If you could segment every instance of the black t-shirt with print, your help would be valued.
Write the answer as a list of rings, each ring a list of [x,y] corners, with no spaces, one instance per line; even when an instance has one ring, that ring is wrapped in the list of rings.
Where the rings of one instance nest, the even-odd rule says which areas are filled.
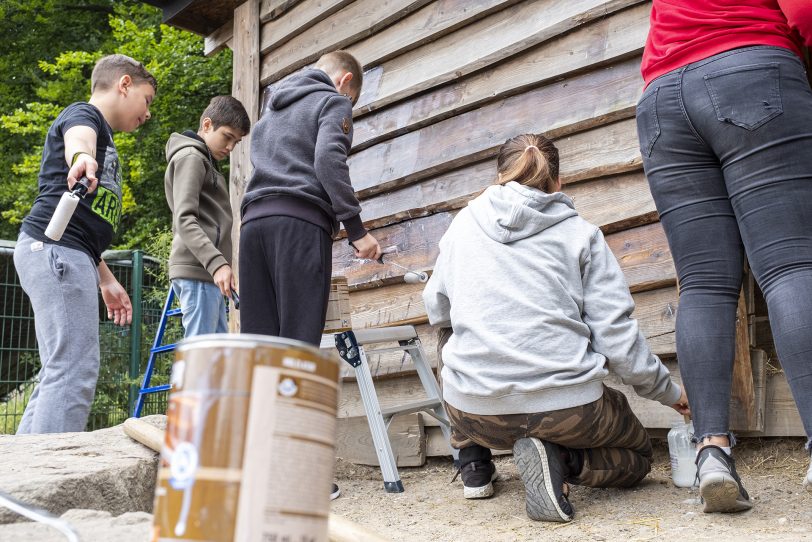
[[[22,230],[35,239],[81,250],[89,254],[98,264],[102,252],[108,248],[120,221],[122,195],[120,166],[110,127],[99,110],[93,105],[83,102],[77,102],[64,109],[50,127],[45,141],[39,177],[39,193],[29,214],[23,221]],[[99,166],[96,175],[99,181],[96,191],[81,200],[60,241],[56,242],[46,237],[44,232],[62,195],[67,189],[67,175],[69,170],[65,156],[64,134],[73,126],[88,126],[97,133],[96,150],[96,160]]]

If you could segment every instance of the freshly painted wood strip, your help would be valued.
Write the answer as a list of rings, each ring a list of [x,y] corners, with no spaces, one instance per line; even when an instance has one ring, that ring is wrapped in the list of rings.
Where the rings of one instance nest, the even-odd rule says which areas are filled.
[[[615,62],[624,57],[640,55],[648,32],[650,4],[645,3],[575,29],[569,33],[536,46],[517,56],[498,63],[488,70],[483,70],[462,78],[457,78],[427,93],[418,95],[367,115],[369,108],[355,108],[356,118],[354,124],[354,149],[360,150],[379,142],[478,107],[487,102],[495,101],[580,70],[593,69],[605,63]],[[399,25],[395,25],[386,31],[395,31]]]
[[[262,54],[275,54],[271,50],[278,47],[295,36],[301,34],[316,24],[353,2],[355,0],[303,0],[287,12],[284,16],[270,21],[261,26],[260,49]]]
[[[264,85],[270,83],[316,60],[323,53],[342,48],[373,34],[426,5],[431,0],[357,0],[328,18],[321,21],[303,33],[286,42],[269,54],[263,56],[260,81]]]
[[[422,297],[423,285],[396,284],[379,288],[356,291],[351,294],[351,304],[353,308],[353,323],[356,328],[371,327],[385,327],[403,324],[407,322],[413,325],[428,323]],[[677,292],[673,282],[671,286],[654,290],[633,293],[637,306],[634,315],[640,321],[641,329],[650,340],[657,344],[657,353],[674,354],[674,339],[673,335],[677,301]]]
[[[375,109],[490,66],[527,49],[595,19],[604,17],[622,8],[636,4],[642,0],[540,0],[520,3],[500,11],[419,48],[399,56],[390,63],[371,70],[367,75],[363,93],[358,104],[360,112]]]
[[[493,156],[505,140],[518,134],[529,132],[542,132],[555,139],[613,121],[633,116],[636,103],[642,91],[642,82],[639,70],[639,58],[628,60],[497,102],[381,143],[350,156],[348,163],[353,184],[360,197],[364,198],[421,180],[472,162]]]
[[[245,2],[234,11],[234,39],[232,95],[241,101],[245,108],[253,125],[258,118],[260,94],[259,79],[259,4],[255,2]],[[230,162],[230,199],[234,216],[239,218],[239,208],[245,188],[252,171],[249,142],[247,138],[232,151]],[[238,252],[240,227],[239,220],[235,220],[232,231],[232,239],[235,249],[232,265],[235,277],[239,276],[239,256]],[[234,310],[229,324],[231,332],[239,332],[239,311]]]

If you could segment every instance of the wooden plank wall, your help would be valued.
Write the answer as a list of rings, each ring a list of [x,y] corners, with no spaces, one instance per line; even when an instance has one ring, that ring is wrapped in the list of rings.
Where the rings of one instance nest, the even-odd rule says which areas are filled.
[[[354,114],[355,136],[349,163],[352,179],[363,205],[362,218],[384,247],[398,247],[391,260],[412,269],[430,272],[437,257],[439,240],[457,211],[494,181],[496,149],[508,138],[523,132],[542,132],[556,139],[561,153],[561,181],[583,217],[601,227],[621,265],[637,304],[636,316],[655,353],[672,358],[675,352],[674,329],[678,297],[672,260],[642,170],[634,122],[635,106],[643,88],[639,68],[649,22],[650,2],[640,0],[278,0],[261,2],[260,85],[267,86],[314,62],[322,53],[344,47],[354,53],[365,66],[365,86]],[[333,272],[349,277],[355,327],[415,324],[431,359],[436,363],[434,330],[428,324],[421,297],[422,285],[404,284],[403,271],[393,266],[355,263],[345,239],[338,239],[333,248]],[[416,380],[401,355],[389,353],[369,356],[384,407],[404,394],[413,394]],[[342,400],[342,417],[362,416],[353,382],[348,377]],[[670,415],[646,417],[655,427],[667,427]],[[426,454],[437,448],[430,439]],[[643,412],[651,402],[636,406]]]

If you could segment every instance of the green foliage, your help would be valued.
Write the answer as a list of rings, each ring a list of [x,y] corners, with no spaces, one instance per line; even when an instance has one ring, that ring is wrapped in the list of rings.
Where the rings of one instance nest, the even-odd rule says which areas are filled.
[[[121,159],[124,182],[122,223],[115,242],[116,248],[141,248],[151,244],[152,237],[170,227],[170,216],[164,194],[165,144],[171,132],[197,128],[199,116],[212,96],[231,93],[231,54],[227,51],[210,58],[203,57],[203,41],[201,37],[160,24],[160,11],[135,1],[87,0],[81,5],[53,0],[13,1],[5,2],[0,9],[4,35],[35,34],[26,38],[17,38],[0,46],[0,69],[5,73],[20,73],[17,84],[0,83],[0,165],[15,176],[0,185],[0,238],[14,238],[21,222],[35,198],[42,142],[49,126],[60,110],[72,102],[88,99],[92,67],[99,57],[115,52],[126,54],[143,62],[158,80],[158,92],[151,108],[152,119],[134,133],[117,133],[115,138]],[[74,39],[77,32],[65,32],[65,28],[81,28],[87,31],[87,40]]]

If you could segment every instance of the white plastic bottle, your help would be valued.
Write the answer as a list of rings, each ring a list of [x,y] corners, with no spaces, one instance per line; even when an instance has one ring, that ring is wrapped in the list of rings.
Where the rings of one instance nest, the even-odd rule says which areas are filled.
[[[689,422],[673,422],[667,437],[671,464],[671,470],[672,480],[675,486],[680,487],[686,487],[690,488],[694,485],[697,471],[695,461],[696,457],[695,446],[691,441],[694,431],[693,424]]]

